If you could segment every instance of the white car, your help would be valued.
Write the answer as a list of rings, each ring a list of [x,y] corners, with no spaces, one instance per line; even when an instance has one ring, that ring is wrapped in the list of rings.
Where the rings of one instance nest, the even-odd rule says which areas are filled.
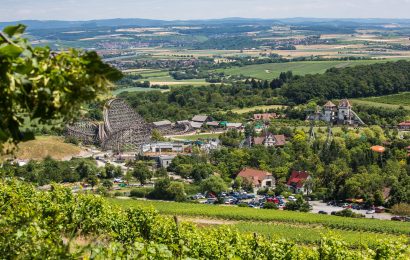
[[[375,212],[375,210],[369,210],[365,213],[368,214],[374,214]]]
[[[297,199],[293,196],[289,196],[288,199],[290,201],[297,201]]]

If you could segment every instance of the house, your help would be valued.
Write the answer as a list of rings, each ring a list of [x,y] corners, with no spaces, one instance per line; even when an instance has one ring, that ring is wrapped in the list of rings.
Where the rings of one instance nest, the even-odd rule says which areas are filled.
[[[263,145],[266,147],[283,147],[286,143],[286,139],[284,135],[273,135],[272,133],[268,133],[263,136],[259,137],[254,137],[253,141],[253,145]]]
[[[271,173],[264,171],[251,168],[244,168],[243,170],[238,173],[237,177],[241,177],[248,180],[248,181],[252,182],[253,186],[257,189],[262,188],[275,188],[275,180]]]
[[[175,155],[162,155],[158,157],[158,161],[157,161],[159,166],[163,168],[166,168],[171,164],[172,160],[177,156]]]
[[[275,119],[279,117],[276,113],[265,113],[261,114],[255,114],[253,115],[253,119],[256,121],[260,120],[265,121],[270,121],[271,119]]]
[[[398,126],[399,130],[404,131],[410,131],[410,121],[403,121],[405,122],[401,122]]]
[[[299,171],[293,170],[290,177],[287,182],[287,185],[290,190],[294,193],[298,193],[307,194],[311,192],[311,187],[308,187],[310,186],[305,184],[311,179],[309,172],[305,171]]]
[[[206,115],[195,115],[192,119],[191,121],[199,123],[203,123],[202,124],[206,122],[210,121],[210,117]]]

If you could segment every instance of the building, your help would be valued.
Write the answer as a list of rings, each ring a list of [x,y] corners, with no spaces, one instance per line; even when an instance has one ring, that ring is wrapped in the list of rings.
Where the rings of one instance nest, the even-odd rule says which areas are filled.
[[[262,120],[263,121],[270,121],[271,119],[275,119],[279,117],[276,113],[265,113],[261,114],[255,114],[253,115],[253,119],[256,121]]]
[[[172,163],[172,160],[177,156],[175,155],[162,155],[157,157],[157,162],[159,166],[159,167],[166,168]]]
[[[206,126],[212,128],[219,128],[220,126],[220,122],[218,121],[208,121],[210,122],[206,122]]]
[[[321,120],[329,123],[343,125],[365,125],[365,124],[356,113],[352,110],[352,106],[348,99],[342,99],[337,106],[331,101],[329,101],[324,105],[322,110],[317,111],[307,117],[307,120]]]
[[[253,140],[253,145],[263,145],[266,147],[283,147],[286,143],[286,139],[284,135],[273,135],[272,133],[268,133],[263,136],[259,137],[254,137]]]
[[[145,145],[143,147],[142,151],[146,154],[153,154],[172,153],[184,153],[184,144],[179,142],[156,142],[158,143],[153,143]]]
[[[401,122],[398,126],[398,129],[402,131],[410,131],[410,121],[403,121],[405,122]]]
[[[305,171],[299,171],[293,170],[289,179],[288,180],[287,185],[290,190],[294,193],[298,193],[307,194],[312,192],[310,185],[306,185],[311,178],[309,172]]]
[[[230,122],[226,123],[226,128],[229,129],[235,129],[239,130],[243,128],[243,124],[241,123],[228,123]]]
[[[263,188],[275,188],[275,180],[271,173],[264,171],[251,168],[244,168],[243,170],[238,173],[237,177],[241,177],[251,182],[256,189]]]
[[[163,120],[161,121],[153,122],[153,125],[157,128],[161,128],[172,127],[172,122],[168,120]]]
[[[211,120],[211,118],[209,116],[205,115],[195,115],[192,119],[193,122],[202,123],[202,124]]]

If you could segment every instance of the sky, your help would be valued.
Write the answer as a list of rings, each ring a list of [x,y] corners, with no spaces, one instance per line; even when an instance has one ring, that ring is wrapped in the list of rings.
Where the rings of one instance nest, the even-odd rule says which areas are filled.
[[[84,20],[118,18],[143,18],[167,20],[180,20],[236,17],[253,18],[281,18],[304,17],[329,18],[410,18],[410,0],[0,0],[0,21],[11,21],[31,19],[40,20]]]

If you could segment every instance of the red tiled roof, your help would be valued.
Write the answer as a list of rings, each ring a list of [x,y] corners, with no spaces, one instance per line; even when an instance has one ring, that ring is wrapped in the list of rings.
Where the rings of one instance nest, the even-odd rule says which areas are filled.
[[[251,168],[245,168],[240,172],[238,173],[237,177],[240,177],[245,178],[252,182],[255,185],[260,185],[261,182],[268,176],[272,176],[272,174],[268,172]]]
[[[410,126],[410,121],[405,121],[400,123],[399,122],[399,126]]]
[[[273,136],[276,141],[275,147],[276,146],[284,146],[286,143],[286,139],[284,135],[275,135]]]
[[[254,140],[254,144],[257,145],[262,145],[264,143],[265,137],[255,137]]]
[[[309,172],[305,171],[299,171],[293,170],[291,175],[287,183],[288,186],[292,186],[297,188],[301,188],[310,175]]]
[[[274,118],[278,118],[277,114],[275,113],[265,113],[261,114],[254,114],[253,116],[255,121],[256,120],[269,120]]]

